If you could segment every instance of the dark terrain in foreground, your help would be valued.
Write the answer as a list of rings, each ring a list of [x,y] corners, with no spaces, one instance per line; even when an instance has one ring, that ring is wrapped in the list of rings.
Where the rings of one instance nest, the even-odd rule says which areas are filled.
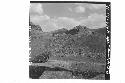
[[[105,74],[104,73],[92,72],[91,71],[85,72],[73,71],[58,67],[53,68],[42,66],[29,66],[30,70],[29,69],[29,74],[30,78],[35,79],[92,79],[93,78],[98,79],[100,78],[96,78],[100,76],[102,78],[99,80],[104,80],[105,78]]]
[[[30,49],[31,47],[30,53],[30,57],[29,61],[31,62],[29,68],[29,77],[32,79],[82,79],[105,80],[105,76],[106,58],[106,28],[92,29],[90,29],[85,26],[77,26],[70,30],[65,29],[61,29],[51,32],[43,32],[40,26],[30,23],[30,30],[29,34],[30,38]]]

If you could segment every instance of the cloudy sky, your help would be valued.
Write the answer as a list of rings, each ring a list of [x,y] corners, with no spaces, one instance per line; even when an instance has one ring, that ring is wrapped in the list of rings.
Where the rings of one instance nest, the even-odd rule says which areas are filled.
[[[101,28],[105,26],[106,26],[106,5],[104,4],[98,4],[82,3],[31,3],[30,6],[30,21],[34,23],[35,24],[36,24],[40,25],[43,31],[47,32],[63,28],[70,29],[74,27],[75,26],[80,25],[84,25],[88,27],[89,28]]]

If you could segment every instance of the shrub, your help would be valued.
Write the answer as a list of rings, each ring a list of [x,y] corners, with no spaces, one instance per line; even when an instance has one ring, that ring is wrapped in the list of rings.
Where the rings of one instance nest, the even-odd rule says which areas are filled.
[[[32,61],[31,59],[30,62],[37,63],[43,63],[47,62],[50,56],[50,52],[45,52],[43,53],[42,53],[38,55],[33,58],[32,57]]]

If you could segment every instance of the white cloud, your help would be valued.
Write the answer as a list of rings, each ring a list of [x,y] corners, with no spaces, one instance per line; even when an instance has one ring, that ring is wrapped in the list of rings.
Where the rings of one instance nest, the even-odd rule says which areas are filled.
[[[64,28],[70,29],[80,24],[80,22],[72,18],[66,17],[59,17],[57,20],[59,26],[62,26]]]
[[[68,8],[68,9],[71,13],[73,10],[72,8]]]
[[[46,31],[51,31],[57,29],[57,26],[55,22],[54,24],[54,20],[53,22],[50,17],[48,15],[44,14],[42,6],[42,4],[38,3],[32,3],[30,9],[30,21],[37,25],[40,25],[43,31],[48,32]]]
[[[31,3],[30,10],[30,15],[42,15],[43,13],[43,11],[42,4],[38,3]]]
[[[32,18],[31,16],[31,21],[36,24],[41,26],[42,30],[46,32],[48,32],[56,30],[63,28],[70,29],[80,24],[80,22],[72,18],[66,17],[51,18],[50,18],[47,16],[33,16]]]
[[[83,4],[85,3],[71,3],[78,6],[84,5]]]
[[[42,30],[46,32],[48,32],[56,30],[60,28],[61,27],[57,27],[59,26],[54,22],[55,21],[49,20],[44,24],[41,24]]]
[[[48,32],[63,28],[71,29],[72,28],[75,26],[80,24],[80,22],[75,20],[75,19],[67,17],[61,17],[51,18],[47,15],[45,15],[43,11],[42,4],[38,3],[33,3],[32,5],[31,3],[30,12],[30,21],[37,25],[40,25],[43,31]],[[80,11],[83,11],[81,8]],[[70,10],[72,11],[71,8]]]
[[[97,9],[106,8],[106,5],[104,4],[91,4],[91,6],[89,6],[91,10],[92,9],[94,9],[92,8]]]
[[[56,30],[63,28],[69,29],[68,30],[73,28],[74,27],[78,25],[84,25],[88,27],[89,28],[93,28],[91,29],[98,28],[104,28],[102,27],[106,26],[106,22],[104,21],[106,21],[106,17],[103,15],[98,14],[94,13],[96,14],[92,14],[87,17],[88,18],[82,18],[84,19],[80,20],[79,21],[72,18],[66,17],[48,18],[50,17],[46,15],[42,16],[35,16],[31,18],[32,22],[36,24],[40,25],[43,31],[48,32]]]
[[[74,5],[79,6],[80,6],[91,9],[91,10],[96,9],[96,10],[99,9],[106,8],[106,5],[104,4],[94,4],[82,3],[73,3]]]
[[[50,17],[46,15],[42,15],[44,16],[30,16],[30,21],[36,24],[38,24],[42,22],[50,19]]]
[[[98,14],[94,13],[96,14],[92,14],[88,16],[89,17],[80,21],[81,23],[81,25],[85,25],[90,28],[101,28],[106,26],[106,17],[107,16]]]
[[[85,25],[90,28],[95,28],[99,27],[100,28],[104,26],[106,26],[106,21],[105,23],[106,17],[104,15],[94,14],[92,14],[86,18],[84,18],[81,20],[79,20],[79,21],[72,18],[66,17],[61,17],[51,18],[47,15],[45,15],[43,11],[42,4],[38,3],[40,4],[36,3],[32,3],[34,4],[31,4],[30,13],[30,21],[34,23],[35,24],[40,25],[43,31],[47,32],[52,31],[59,29],[64,28],[70,29],[78,25]],[[79,5],[75,8],[75,11],[78,13],[83,13],[85,12],[85,8],[83,6]],[[93,5],[95,8],[97,7]],[[68,10],[72,11],[71,9]],[[100,7],[102,7],[101,4]]]
[[[40,25],[42,29],[44,32],[48,32],[56,30],[60,28],[60,26],[59,28],[57,24],[54,20],[50,19],[43,20],[36,18],[35,20],[35,17],[33,23],[37,25]]]
[[[54,23],[51,23],[49,21],[50,20],[50,17],[46,15],[44,15],[43,16],[41,15],[41,16],[36,15],[35,16],[33,15],[33,16],[30,16],[30,21],[33,22],[34,24],[36,24],[36,25],[40,25],[43,31],[47,31],[47,29],[48,29],[48,31],[50,31],[50,29],[52,29],[53,27],[55,27]],[[52,27],[50,29],[47,28]]]
[[[82,6],[78,6],[75,8],[75,12],[78,13],[84,13],[85,12],[85,8]]]

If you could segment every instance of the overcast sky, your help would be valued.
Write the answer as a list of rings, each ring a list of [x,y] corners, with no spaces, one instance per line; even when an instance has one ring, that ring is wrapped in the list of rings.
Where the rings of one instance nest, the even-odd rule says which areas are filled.
[[[106,26],[106,5],[104,4],[98,4],[82,3],[31,3],[30,6],[30,21],[34,23],[35,24],[36,24],[40,25],[43,31],[47,32],[63,28],[70,29],[78,25],[84,25],[88,27],[89,28],[101,28],[105,26]]]

